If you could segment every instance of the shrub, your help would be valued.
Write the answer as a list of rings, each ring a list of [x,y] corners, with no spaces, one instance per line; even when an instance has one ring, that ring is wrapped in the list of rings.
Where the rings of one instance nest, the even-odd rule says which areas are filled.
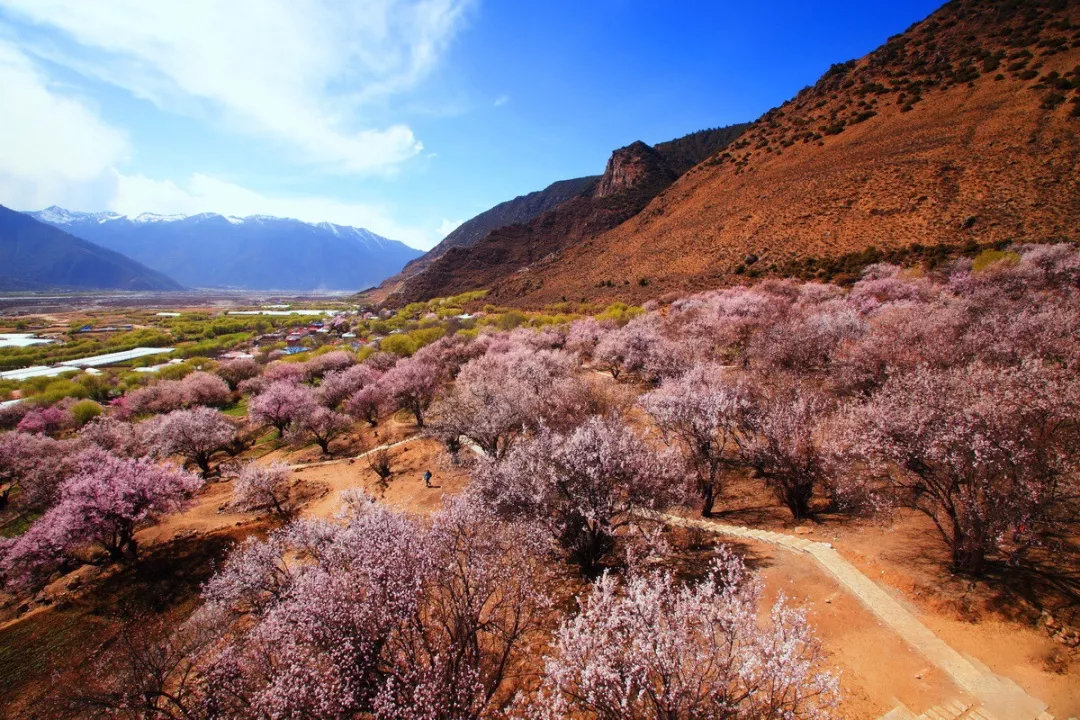
[[[77,425],[82,427],[102,413],[102,407],[97,403],[91,400],[83,400],[71,406],[70,411]]]
[[[972,270],[976,272],[980,272],[996,266],[1009,266],[1016,265],[1020,259],[1020,255],[1014,252],[988,249],[981,252],[975,257],[972,263]]]

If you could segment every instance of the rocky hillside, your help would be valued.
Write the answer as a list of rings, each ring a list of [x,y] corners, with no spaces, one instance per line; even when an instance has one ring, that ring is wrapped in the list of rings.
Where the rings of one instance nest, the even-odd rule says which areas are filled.
[[[559,252],[476,277],[491,286],[493,300],[531,304],[563,299],[642,298],[723,284],[750,275],[788,275],[836,280],[857,270],[861,258],[923,254],[941,244],[956,247],[1011,241],[1080,240],[1080,21],[1080,3],[1048,0],[954,0],[863,58],[833,65],[816,84],[761,117],[732,145],[686,173],[629,220],[585,243],[571,243]]]
[[[71,235],[16,211],[0,206],[0,291],[83,290],[91,289],[145,291],[172,291],[183,289],[177,282],[122,255]]]
[[[421,271],[450,248],[472,246],[492,231],[512,224],[526,222],[566,201],[589,191],[598,179],[597,175],[568,180],[558,181],[541,190],[526,194],[499,204],[467,221],[450,233],[437,245],[423,256],[408,263],[400,275],[390,279],[386,284],[396,285],[406,277]]]
[[[558,257],[562,251],[611,230],[637,213],[688,169],[728,146],[748,125],[742,124],[723,128],[704,130],[652,147],[640,141],[614,151],[602,176],[566,182],[573,183],[587,181],[578,194],[523,222],[517,222],[493,229],[479,241],[451,246],[432,258],[438,248],[420,261],[421,270],[403,278],[390,295],[391,303],[419,300],[477,287],[487,287],[546,258]]]

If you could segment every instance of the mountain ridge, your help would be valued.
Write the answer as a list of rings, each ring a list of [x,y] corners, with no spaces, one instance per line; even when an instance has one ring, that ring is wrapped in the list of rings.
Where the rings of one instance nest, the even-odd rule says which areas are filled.
[[[747,124],[702,130],[653,146],[637,141],[612,152],[602,175],[587,183],[578,194],[553,206],[524,222],[511,223],[493,230],[472,245],[451,247],[425,262],[422,269],[401,279],[385,299],[391,303],[428,299],[437,295],[453,293],[463,289],[483,286],[498,279],[502,273],[514,273],[543,258],[556,256],[565,249],[617,226],[634,215],[697,161],[710,157],[738,137]]]
[[[0,291],[87,290],[179,291],[184,288],[172,279],[120,254],[41,222],[28,215],[0,206]]]
[[[355,290],[371,286],[399,271],[406,262],[420,256],[422,252],[362,228],[263,215],[239,217],[210,213],[171,216],[143,213],[133,217],[116,213],[80,213],[53,206],[29,215],[75,235],[121,253],[173,277],[188,286],[266,290]]]

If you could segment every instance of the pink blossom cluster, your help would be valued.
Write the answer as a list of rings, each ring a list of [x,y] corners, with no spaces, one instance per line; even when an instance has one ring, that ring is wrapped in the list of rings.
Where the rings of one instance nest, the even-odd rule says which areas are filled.
[[[822,652],[802,611],[789,605],[782,595],[772,607],[764,628],[758,623],[761,583],[746,577],[742,563],[734,556],[723,552],[705,579],[685,587],[666,572],[635,572],[622,584],[608,573],[598,580],[584,601],[580,612],[557,628],[552,654],[546,660],[539,693],[523,702],[526,717],[547,720],[570,717],[587,717],[601,720],[687,718],[723,718],[753,720],[823,719],[830,717],[838,698],[838,677],[826,669]]]
[[[164,380],[156,382],[126,394],[123,398],[122,408],[127,415],[135,415],[164,413],[187,407],[202,406],[222,406],[228,403],[230,396],[229,386],[218,376],[208,372],[196,371],[179,380]]]
[[[202,660],[201,708],[213,708],[213,715],[242,718],[275,717],[473,718],[487,716],[510,699],[509,680],[522,670],[526,645],[548,621],[550,603],[543,589],[547,572],[544,538],[525,525],[505,525],[475,504],[456,500],[425,524],[372,502],[352,503],[353,513],[342,524],[313,521],[298,522],[272,534],[266,541],[250,540],[239,547],[205,589],[206,605],[199,614],[212,617],[224,638]]]

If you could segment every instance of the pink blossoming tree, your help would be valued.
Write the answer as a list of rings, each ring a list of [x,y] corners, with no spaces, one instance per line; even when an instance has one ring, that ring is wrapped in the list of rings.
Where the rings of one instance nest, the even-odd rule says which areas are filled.
[[[366,421],[371,427],[375,427],[378,423],[381,412],[388,402],[386,391],[382,384],[376,383],[366,386],[352,394],[346,402],[346,411],[355,418]]]
[[[490,457],[502,457],[521,433],[542,425],[569,425],[579,420],[588,403],[587,390],[583,382],[572,374],[575,364],[569,355],[560,351],[536,350],[516,346],[504,352],[492,352],[468,362],[462,369],[450,390],[432,406],[431,413],[434,418],[430,432],[447,442],[463,436],[477,445]]]
[[[227,623],[238,620],[228,644],[208,663],[205,704],[222,716],[248,718],[272,715],[317,718],[362,716],[387,719],[409,717],[480,718],[509,701],[508,679],[523,669],[524,645],[546,622],[548,602],[538,583],[546,574],[541,537],[524,526],[508,527],[475,506],[458,501],[434,516],[430,527],[369,501],[355,502],[345,523],[301,522],[274,533],[265,541],[249,541],[239,548],[206,588],[207,612]]]
[[[141,459],[121,458],[97,449],[80,454],[77,472],[62,484],[58,501],[6,550],[0,563],[0,572],[9,583],[17,587],[32,586],[44,580],[67,559],[75,559],[78,552],[89,546],[101,548],[112,561],[128,561],[137,557],[136,529],[180,508],[188,498],[202,486],[202,479],[189,473]]]
[[[188,407],[201,406],[208,406],[221,407],[228,403],[230,396],[230,388],[222,378],[208,372],[196,371],[184,377],[179,383],[184,405]]]
[[[328,454],[331,441],[349,430],[353,424],[352,418],[347,415],[339,413],[320,405],[313,405],[309,411],[297,417],[295,422],[289,434],[290,439],[298,443],[303,442],[310,438],[316,442],[324,454]]]
[[[146,443],[155,457],[178,455],[197,466],[204,476],[210,472],[210,460],[218,452],[229,448],[236,436],[236,426],[218,411],[204,407],[198,407],[190,410],[179,410],[148,420],[144,430]]]
[[[238,389],[241,383],[246,380],[259,376],[260,372],[260,367],[254,359],[246,358],[240,358],[220,363],[215,370],[218,376],[222,378],[232,390]]]
[[[317,403],[311,389],[287,380],[278,380],[270,384],[250,401],[248,412],[250,420],[256,424],[273,426],[278,430],[279,436],[283,436],[285,429],[299,418],[310,414]]]
[[[43,510],[56,501],[59,486],[77,470],[74,460],[79,448],[75,442],[68,440],[55,440],[44,435],[13,431],[0,434],[0,510],[6,508],[10,502],[23,509],[32,510]]]
[[[846,440],[858,459],[871,462],[897,493],[897,498],[929,516],[952,552],[954,569],[974,576],[985,572],[987,556],[998,549],[1019,553],[1075,519],[1069,500],[1077,495],[1077,472],[1080,467],[1080,385],[1073,374],[1035,361],[1018,368],[997,368],[981,364],[944,370],[925,368],[910,374],[890,379],[865,405],[855,408]]]
[[[401,360],[381,378],[380,383],[391,403],[398,409],[405,409],[412,413],[419,427],[424,427],[424,412],[434,398],[442,380],[440,368],[432,362],[413,357]]]
[[[60,431],[74,426],[75,422],[70,412],[55,406],[49,406],[31,410],[25,414],[17,424],[17,430],[24,433],[42,434],[55,437]]]
[[[679,377],[665,380],[660,387],[644,396],[641,402],[664,433],[681,451],[696,480],[696,490],[702,501],[702,516],[711,516],[715,502],[723,490],[723,474],[741,464],[741,450],[750,443],[752,402],[749,391],[742,382],[732,379],[725,380],[725,369],[713,363],[695,366]]]
[[[288,466],[280,463],[264,466],[253,462],[245,465],[241,470],[233,485],[233,504],[236,508],[247,511],[270,509],[282,520],[289,520],[297,509],[289,503],[289,498],[292,474]]]
[[[380,372],[365,364],[354,364],[344,369],[328,372],[316,391],[320,403],[331,409],[337,408],[342,402],[362,389],[375,383],[382,376]]]
[[[815,490],[827,480],[829,456],[822,434],[822,428],[829,413],[829,402],[825,397],[808,387],[781,381],[757,393],[756,405],[752,419],[752,432],[748,434],[749,441],[742,449],[743,460],[756,470],[767,486],[797,520],[811,515],[811,502]]]
[[[613,549],[617,530],[637,521],[634,510],[662,509],[682,498],[684,481],[682,466],[674,452],[651,447],[619,417],[592,417],[572,432],[558,433],[546,430],[514,446],[503,459],[482,464],[476,473],[475,490],[483,500],[503,516],[513,520],[533,519],[542,523],[586,573],[596,573],[605,555]]]
[[[600,720],[694,718],[720,718],[732,720],[816,720],[829,718],[838,698],[837,677],[825,669],[822,652],[802,611],[790,607],[782,596],[771,609],[767,626],[760,627],[757,617],[762,585],[745,577],[740,560],[726,555],[706,579],[684,587],[668,573],[633,574],[623,587],[609,574],[597,581],[578,615],[564,622],[556,634],[553,654],[547,659],[538,695],[530,700],[527,716],[543,720],[578,717]]]

